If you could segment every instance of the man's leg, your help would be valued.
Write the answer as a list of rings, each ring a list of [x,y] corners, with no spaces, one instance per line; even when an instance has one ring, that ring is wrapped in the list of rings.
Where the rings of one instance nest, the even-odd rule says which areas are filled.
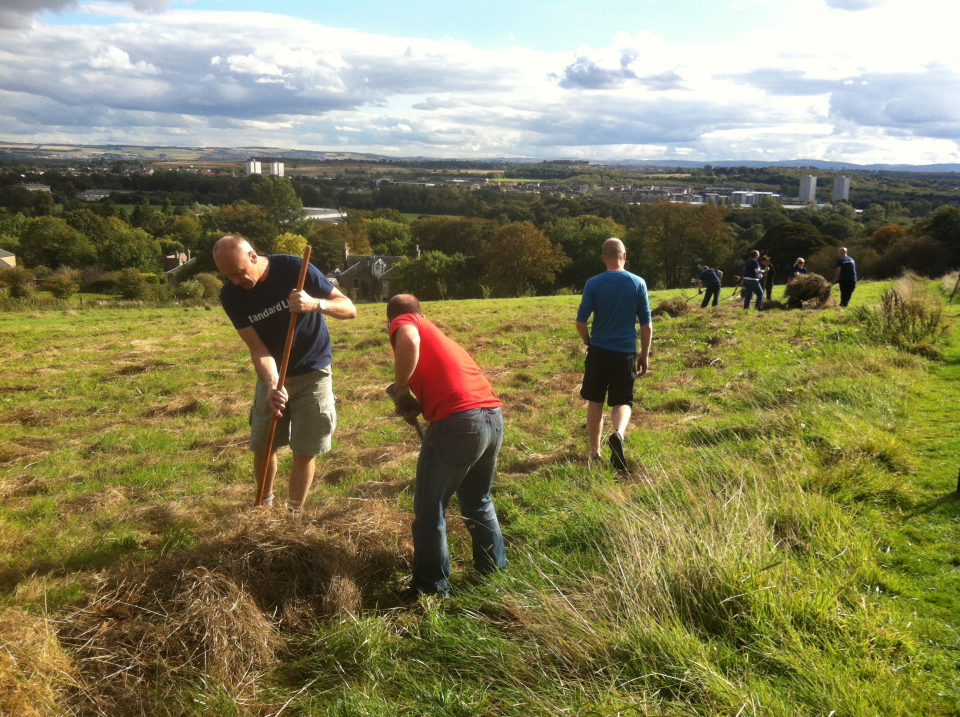
[[[701,304],[702,309],[707,307],[710,299],[711,292],[711,288],[709,286],[704,289],[704,297]]]
[[[315,469],[315,456],[305,456],[294,453],[289,485],[287,505],[290,510],[297,511],[302,510],[305,500],[313,481]],[[274,462],[274,472],[277,466]]]
[[[752,288],[753,282],[749,282],[745,280],[743,283],[741,290],[741,294],[743,298],[744,305],[743,306],[744,310],[748,310],[750,308],[750,304],[752,296]]]
[[[718,306],[718,302],[720,297],[721,288],[718,284],[717,286],[713,287],[713,295],[712,306],[714,307]]]
[[[254,452],[254,479],[256,490],[259,493],[259,482],[263,469],[266,456],[266,450],[259,452]],[[270,463],[267,476],[267,483],[272,486],[276,476],[277,468],[277,461],[278,449],[274,449],[270,455]],[[273,499],[272,490],[270,495],[263,495],[263,501],[264,505],[272,505]]]
[[[490,493],[495,473],[498,454],[502,444],[503,429],[502,412],[498,409],[482,409],[485,415],[484,420],[478,423],[485,444],[482,455],[471,468],[457,490],[457,494],[462,516],[471,535],[475,569],[479,574],[485,575],[507,566],[503,537]]]
[[[480,452],[480,435],[474,430],[473,421],[464,421],[454,415],[433,423],[427,429],[418,461],[415,488],[412,532],[414,551],[412,587],[424,593],[446,596],[449,592],[450,563],[446,534],[445,511],[450,499]]]
[[[609,439],[609,444],[611,448],[611,464],[614,469],[619,472],[626,472],[628,468],[625,457],[624,446],[625,430],[627,426],[632,412],[630,405],[617,405],[612,407],[612,420],[614,432]]]
[[[603,402],[588,401],[587,418],[587,425],[591,458],[599,457],[601,449],[601,437],[603,426]]]

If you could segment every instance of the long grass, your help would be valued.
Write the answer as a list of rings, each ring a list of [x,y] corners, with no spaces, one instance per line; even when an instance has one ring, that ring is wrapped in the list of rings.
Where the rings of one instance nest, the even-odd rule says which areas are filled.
[[[955,594],[941,566],[933,593],[929,571],[918,575],[917,560],[956,532],[950,513],[918,513],[938,486],[913,433],[918,402],[960,399],[960,388],[937,381],[932,360],[865,339],[864,325],[849,311],[741,312],[739,301],[656,321],[651,375],[640,383],[627,443],[631,471],[625,479],[585,461],[584,405],[577,395],[584,357],[572,327],[577,297],[427,303],[425,312],[478,358],[505,404],[506,436],[494,495],[508,545],[509,570],[482,582],[471,572],[469,536],[452,505],[448,518],[456,598],[399,607],[396,596],[409,573],[415,434],[391,414],[383,393],[392,365],[379,306],[363,307],[356,323],[332,325],[339,421],[334,450],[318,460],[317,481],[301,520],[253,510],[245,412],[254,377],[239,340],[220,313],[187,307],[0,315],[0,353],[7,368],[0,380],[0,589],[4,606],[0,660],[0,704],[35,704],[36,714],[183,715],[541,715],[953,714],[958,695]],[[853,303],[876,303],[885,287],[862,282]],[[957,421],[939,416],[931,435],[950,435]],[[653,301],[681,298],[663,291]]]

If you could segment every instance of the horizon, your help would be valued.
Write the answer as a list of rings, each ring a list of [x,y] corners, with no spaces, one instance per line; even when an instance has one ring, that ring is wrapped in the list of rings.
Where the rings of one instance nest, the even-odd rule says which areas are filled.
[[[623,8],[607,2],[585,9],[572,2],[454,7],[436,0],[409,3],[361,1],[347,6],[301,0],[277,0],[271,12],[256,12],[254,0],[120,0],[80,3],[71,0],[7,1],[0,5],[0,139],[9,143],[233,148],[252,147],[445,159],[579,159],[597,163],[824,162],[857,165],[960,165],[960,56],[950,35],[960,10],[929,0],[816,0],[745,0],[724,4],[695,0],[680,14],[650,0]]]

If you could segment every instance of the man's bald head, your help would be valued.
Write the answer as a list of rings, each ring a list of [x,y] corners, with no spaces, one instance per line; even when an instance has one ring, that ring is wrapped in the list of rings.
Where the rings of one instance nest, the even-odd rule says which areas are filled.
[[[848,252],[846,247],[839,247],[837,251],[838,256],[841,257],[846,256]]]
[[[617,259],[622,255],[625,254],[625,247],[621,240],[617,238],[609,238],[604,242],[602,250],[602,256],[604,260]]]
[[[254,287],[266,270],[268,263],[265,258],[259,257],[254,249],[247,240],[241,237],[232,235],[225,235],[214,244],[213,254],[215,262],[219,270],[234,284],[249,289]]]
[[[419,300],[414,296],[410,294],[401,294],[393,297],[389,300],[386,308],[388,321],[391,322],[398,317],[407,314],[416,314],[423,315]]]

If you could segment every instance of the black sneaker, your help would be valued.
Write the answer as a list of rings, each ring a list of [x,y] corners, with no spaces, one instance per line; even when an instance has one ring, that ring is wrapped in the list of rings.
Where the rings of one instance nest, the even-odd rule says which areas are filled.
[[[611,451],[611,465],[614,470],[621,473],[626,473],[628,469],[624,453],[624,447],[623,438],[616,432],[609,437],[608,441]]]

